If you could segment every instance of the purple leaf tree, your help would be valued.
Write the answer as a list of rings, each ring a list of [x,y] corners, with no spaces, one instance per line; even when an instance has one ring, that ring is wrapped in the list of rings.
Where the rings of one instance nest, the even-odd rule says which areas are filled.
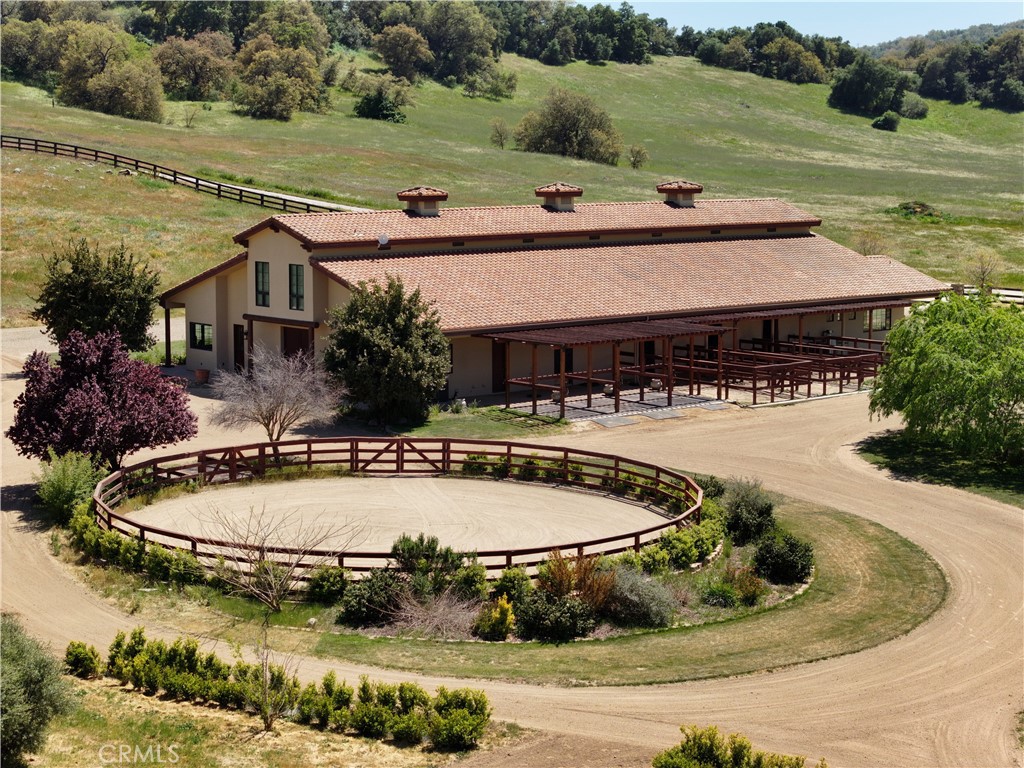
[[[72,450],[85,453],[113,468],[119,468],[125,457],[141,449],[170,444],[193,437],[197,432],[197,418],[189,408],[184,380],[165,378],[156,366],[132,359],[116,331],[98,334],[90,338],[75,330],[59,345],[59,361],[54,365],[43,352],[33,352],[23,368],[26,379],[26,389],[15,401],[16,416],[6,433],[21,454],[46,460],[50,447],[60,456]]]

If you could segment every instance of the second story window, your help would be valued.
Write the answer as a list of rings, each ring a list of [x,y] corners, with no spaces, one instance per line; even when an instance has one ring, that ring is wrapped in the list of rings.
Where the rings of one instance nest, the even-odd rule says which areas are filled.
[[[304,272],[303,265],[299,264],[289,264],[289,309],[294,310],[304,310]]]
[[[269,263],[256,261],[255,266],[255,302],[256,306],[265,307],[270,307],[270,276]]]

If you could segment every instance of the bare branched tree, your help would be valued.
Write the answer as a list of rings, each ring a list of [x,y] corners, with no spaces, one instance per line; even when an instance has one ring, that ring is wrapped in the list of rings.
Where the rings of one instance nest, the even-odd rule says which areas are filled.
[[[276,444],[288,430],[299,424],[314,425],[328,424],[336,417],[341,394],[315,357],[310,352],[287,356],[256,344],[251,357],[252,373],[219,371],[213,378],[210,389],[222,402],[213,416],[213,423],[231,428],[243,428],[253,425],[261,426],[274,446],[274,457],[280,457]]]
[[[247,515],[239,515],[212,507],[202,524],[204,537],[232,543],[222,547],[223,560],[218,564],[217,576],[229,591],[257,600],[264,608],[259,640],[253,645],[257,663],[246,668],[240,680],[246,707],[258,714],[266,731],[270,731],[277,720],[293,709],[298,698],[297,665],[290,655],[278,664],[269,643],[270,615],[280,611],[284,602],[299,586],[301,572],[334,561],[333,552],[347,550],[361,543],[365,535],[365,520],[335,525],[319,522],[310,524],[302,520],[297,509],[275,515],[264,506],[258,510],[252,507]]]
[[[299,588],[301,574],[320,565],[332,564],[334,557],[330,552],[344,551],[360,543],[365,535],[365,521],[361,520],[337,525],[304,522],[296,509],[275,515],[264,506],[260,509],[250,508],[248,515],[239,515],[212,507],[203,525],[204,537],[232,542],[223,547],[224,561],[218,565],[217,576],[233,592],[256,600],[268,609],[268,613],[279,612],[285,599]]]
[[[978,247],[972,250],[965,259],[964,270],[969,283],[976,286],[981,293],[985,294],[990,293],[997,277],[1002,272],[1004,265],[1001,256],[995,251],[989,248]]]

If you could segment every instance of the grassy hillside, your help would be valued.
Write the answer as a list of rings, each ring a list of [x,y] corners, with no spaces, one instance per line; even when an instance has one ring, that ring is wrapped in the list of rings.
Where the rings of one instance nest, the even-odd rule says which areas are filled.
[[[652,66],[575,64],[558,69],[508,55],[502,63],[519,73],[519,91],[512,101],[473,100],[431,82],[417,88],[407,124],[393,125],[351,117],[352,97],[338,92],[331,115],[300,115],[290,123],[256,121],[234,115],[226,103],[198,113],[191,128],[184,127],[186,104],[168,103],[166,125],[143,123],[53,105],[44,92],[11,83],[2,83],[3,131],[107,149],[191,172],[252,177],[255,185],[324,189],[345,201],[376,207],[396,207],[395,191],[414,184],[431,184],[449,190],[449,205],[533,203],[532,187],[559,179],[584,186],[586,200],[654,199],[656,182],[682,177],[705,184],[705,197],[767,196],[784,198],[825,219],[820,233],[852,247],[869,236],[880,250],[944,280],[961,280],[963,256],[978,248],[995,248],[1009,265],[999,282],[1024,286],[1021,138],[1024,116],[932,101],[927,121],[904,121],[898,134],[872,130],[867,120],[826,108],[827,86],[795,85],[701,65],[690,58],[657,59]],[[237,252],[230,236],[271,213],[224,202],[146,179],[107,175],[107,167],[5,150],[3,157],[3,323],[24,324],[39,286],[40,257],[69,236],[85,236],[106,243],[123,239],[137,252],[152,255],[169,286]],[[587,91],[608,109],[628,144],[644,143],[652,160],[642,171],[498,149],[489,144],[489,120],[500,117],[512,126],[556,84]],[[927,224],[886,215],[885,209],[907,200],[923,200],[949,215],[941,224]]]

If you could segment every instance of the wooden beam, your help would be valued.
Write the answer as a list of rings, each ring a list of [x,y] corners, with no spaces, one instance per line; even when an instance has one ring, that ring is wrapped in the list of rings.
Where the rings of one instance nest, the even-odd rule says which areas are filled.
[[[164,326],[165,360],[164,365],[169,368],[172,364],[171,337],[171,312],[170,307],[164,307]],[[186,327],[186,347],[188,343],[187,334],[188,330]]]
[[[537,382],[538,344],[532,344],[531,361],[531,379],[532,401],[532,414],[537,416],[537,391],[536,386]]]
[[[592,407],[593,361],[593,343],[588,343],[586,348],[587,350],[587,405],[588,409]]]
[[[666,364],[665,373],[665,385],[667,393],[667,405],[671,406],[673,402],[674,374],[673,347],[674,341],[674,337],[664,337],[662,345],[662,357]]]
[[[505,406],[506,410],[510,409],[510,398],[511,386],[510,382],[511,376],[511,342],[506,341],[504,344],[505,368]]]
[[[566,357],[565,346],[559,347],[559,359],[560,375],[559,379],[560,407],[560,419],[564,421],[566,408],[565,401],[567,393],[566,390]]]
[[[613,379],[614,409],[617,414],[620,409],[620,342],[615,342],[613,348]]]
[[[719,338],[719,342],[717,346],[717,399],[722,400],[723,368],[722,347],[721,338]]]

